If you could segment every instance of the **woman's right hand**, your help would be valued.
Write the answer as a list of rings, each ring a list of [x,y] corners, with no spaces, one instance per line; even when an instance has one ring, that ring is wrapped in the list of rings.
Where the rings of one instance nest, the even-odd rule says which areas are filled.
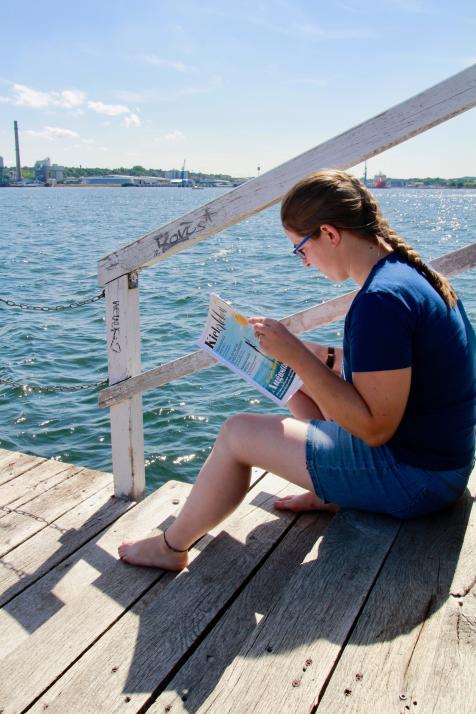
[[[275,359],[283,362],[291,366],[294,359],[303,348],[303,344],[301,340],[288,330],[280,321],[264,317],[251,317],[248,321],[252,326],[261,348],[266,354]]]

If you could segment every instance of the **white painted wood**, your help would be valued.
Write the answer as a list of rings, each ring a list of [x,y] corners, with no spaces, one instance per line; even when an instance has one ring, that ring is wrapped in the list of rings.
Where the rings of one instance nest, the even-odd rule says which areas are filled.
[[[254,179],[176,220],[149,233],[100,260],[98,266],[98,280],[100,285],[104,285],[119,276],[152,265],[181,251],[200,241],[221,231],[276,203],[301,178],[321,168],[332,167],[347,169],[463,112],[476,105],[476,64],[467,69],[357,126]]]
[[[113,384],[134,376],[140,373],[140,334],[139,311],[139,293],[138,282],[136,287],[129,287],[129,278],[126,274],[106,286],[106,316],[109,382]],[[143,435],[142,398],[137,394],[111,407],[110,415],[111,425],[112,456],[115,492],[116,497],[126,497],[136,500],[142,498],[145,488],[144,446]]]
[[[99,393],[99,407],[108,407],[132,396],[165,384],[198,371],[215,366],[217,362],[209,355],[201,351],[197,351],[176,360],[167,363],[130,379],[118,385],[106,388]],[[300,334],[317,328],[344,317],[357,291],[353,291],[347,294],[286,317],[282,321],[293,333]],[[448,277],[452,276],[476,266],[476,243],[431,261],[430,265]]]

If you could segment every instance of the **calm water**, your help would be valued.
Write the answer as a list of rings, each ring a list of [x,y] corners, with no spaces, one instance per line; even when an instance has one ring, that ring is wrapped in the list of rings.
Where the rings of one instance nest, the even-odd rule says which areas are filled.
[[[96,260],[152,229],[222,194],[225,190],[69,188],[65,189],[0,189],[0,223],[3,249],[0,296],[32,304],[51,305],[84,299],[99,292],[96,283]],[[313,271],[305,270],[289,254],[289,245],[280,228],[278,207],[274,207],[141,273],[141,322],[143,371],[195,350],[207,309],[209,291],[215,291],[245,312],[280,317],[349,291],[353,284],[335,285]],[[242,410],[279,411],[270,403],[221,366],[144,394],[144,422],[148,488],[154,488],[171,478],[192,482],[210,447],[222,421],[229,415]],[[104,300],[89,306],[63,313],[30,313],[0,304],[2,349],[1,376],[36,385],[77,384],[98,381],[107,375],[104,312]],[[26,390],[0,388],[1,447],[111,471],[108,411],[97,409],[97,392],[92,390],[71,394],[36,393]],[[375,193],[393,226],[415,245],[426,259],[436,257],[473,242],[476,231],[476,191],[388,190]],[[475,269],[452,281],[465,303],[470,318],[476,326]],[[342,336],[342,322],[317,330],[311,337],[338,344]]]

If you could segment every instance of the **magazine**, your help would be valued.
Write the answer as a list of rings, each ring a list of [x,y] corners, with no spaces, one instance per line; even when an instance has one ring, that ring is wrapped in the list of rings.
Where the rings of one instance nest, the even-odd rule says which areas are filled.
[[[245,316],[238,312],[216,294],[211,293],[207,321],[198,343],[203,350],[213,355],[216,360],[235,372],[278,405],[283,406],[302,386],[303,382],[289,366],[266,355],[261,349],[252,327]]]

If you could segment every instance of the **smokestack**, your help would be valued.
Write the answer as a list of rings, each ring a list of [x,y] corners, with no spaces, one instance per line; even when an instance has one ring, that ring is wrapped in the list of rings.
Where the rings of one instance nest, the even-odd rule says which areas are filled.
[[[20,156],[19,145],[18,128],[18,124],[16,120],[14,122],[15,145],[16,155],[16,181],[22,181],[21,169]]]

